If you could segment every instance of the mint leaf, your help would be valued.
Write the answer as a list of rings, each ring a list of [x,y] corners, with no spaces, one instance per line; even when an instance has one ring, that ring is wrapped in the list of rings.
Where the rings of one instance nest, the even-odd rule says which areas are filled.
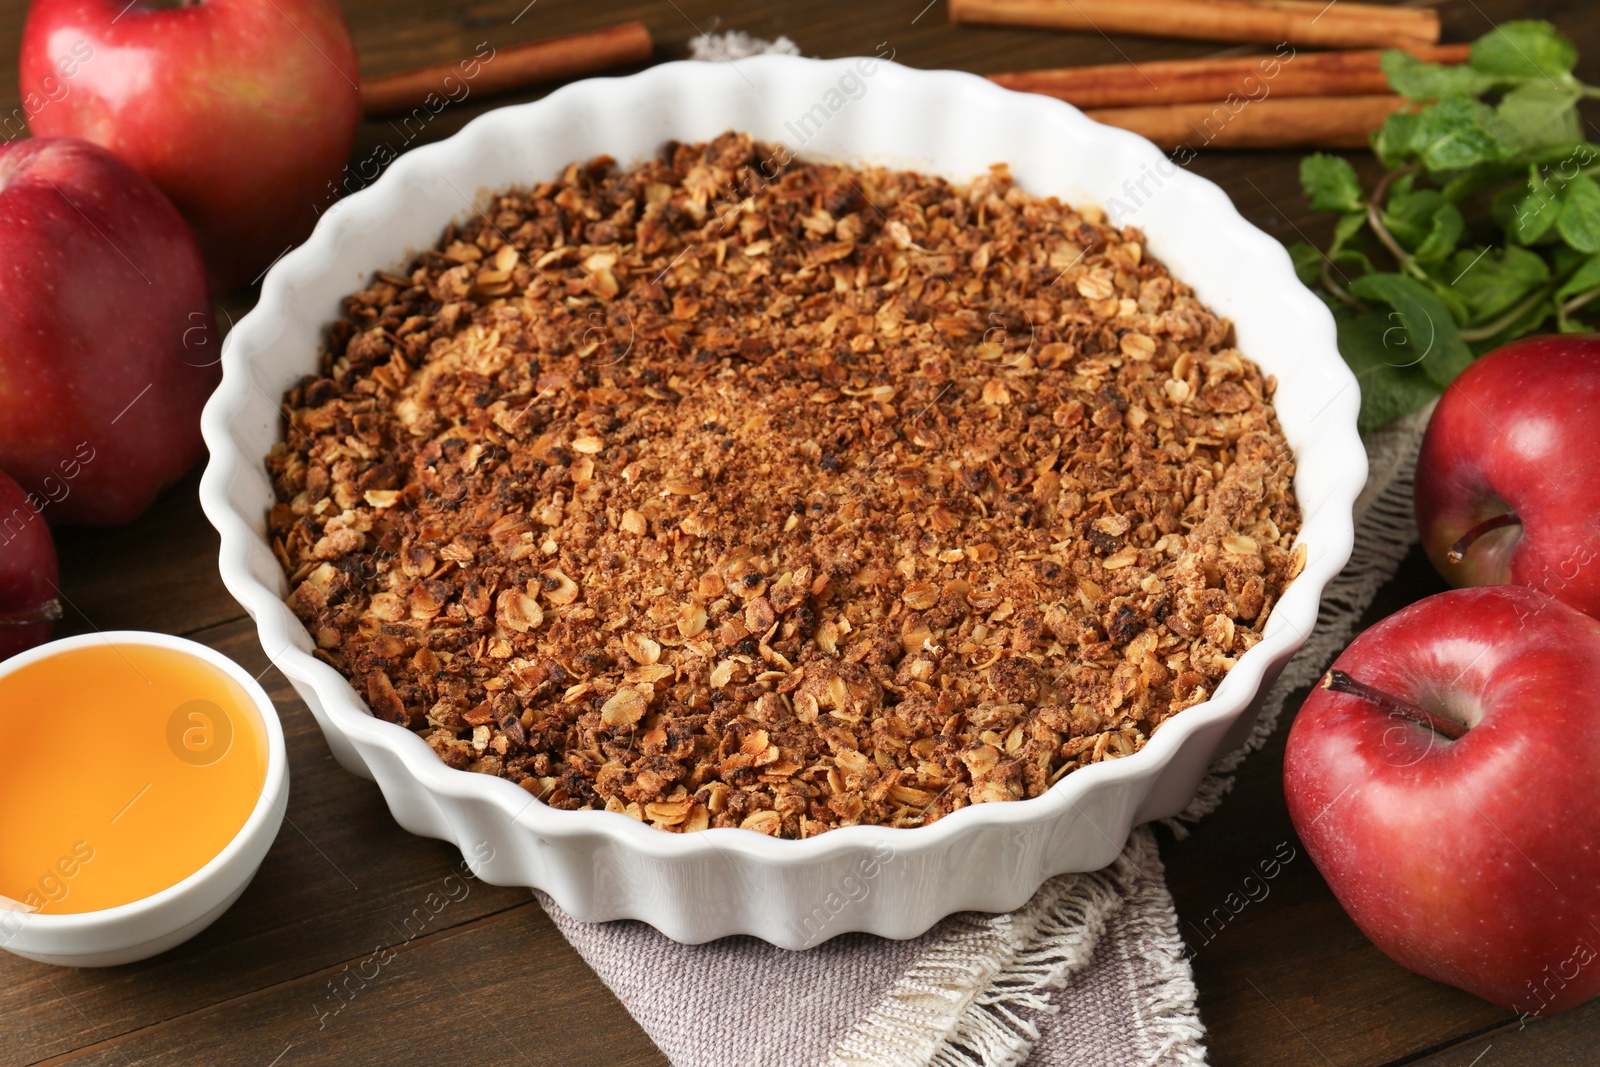
[[[1428,235],[1411,251],[1420,263],[1430,263],[1443,260],[1455,250],[1465,231],[1465,221],[1460,211],[1452,204],[1446,203],[1431,217]]]
[[[1569,175],[1577,169],[1586,167],[1600,159],[1600,146],[1580,139],[1570,144],[1552,144],[1530,151],[1528,161],[1542,167],[1556,167],[1562,174]]]
[[[1509,199],[1508,214],[1505,223],[1512,239],[1524,245],[1531,245],[1546,235],[1556,223],[1561,212],[1559,197],[1542,175],[1529,179],[1527,191],[1520,192],[1514,188],[1507,190],[1505,194]]]
[[[1302,283],[1308,287],[1314,287],[1319,283],[1321,270],[1324,260],[1322,252],[1313,245],[1302,241],[1291,245],[1288,250],[1297,276]]]
[[[1556,292],[1554,297],[1559,301],[1564,301],[1572,297],[1600,287],[1600,255],[1595,255],[1583,262],[1580,266]]]
[[[1459,324],[1469,322],[1472,318],[1473,309],[1461,292],[1448,286],[1448,278],[1439,279],[1435,278],[1434,294],[1445,305],[1453,320]],[[1447,264],[1439,264],[1436,266],[1443,268]]]
[[[1370,258],[1364,253],[1358,250],[1346,248],[1329,257],[1335,264],[1341,267],[1349,267],[1364,273],[1372,271],[1376,269]],[[1342,279],[1346,278],[1345,272],[1341,270],[1337,272]]]
[[[1348,286],[1352,294],[1369,303],[1386,304],[1394,310],[1388,315],[1389,326],[1382,335],[1385,361],[1397,366],[1419,367],[1429,381],[1442,390],[1471,362],[1472,354],[1460,337],[1454,319],[1438,297],[1413,278],[1391,273],[1373,273],[1357,279]]]
[[[1523,300],[1535,289],[1547,283],[1550,277],[1549,268],[1541,256],[1524,248],[1509,246],[1501,250],[1458,251],[1445,265],[1449,276],[1446,280],[1452,291],[1460,295],[1466,306],[1465,322],[1473,323],[1490,322]]]
[[[1540,20],[1515,20],[1503,23],[1473,43],[1470,55],[1470,65],[1474,69],[1485,74],[1521,79],[1545,79],[1558,80],[1569,77],[1577,62],[1578,54],[1576,46],[1548,22]]]
[[[1402,50],[1388,50],[1381,55],[1380,63],[1391,88],[1398,94],[1414,100],[1433,100],[1452,95],[1476,96],[1494,87],[1496,79],[1467,65],[1446,65],[1426,63]]]
[[[1600,185],[1585,174],[1579,173],[1568,182],[1560,193],[1561,206],[1556,225],[1561,237],[1573,248],[1586,253],[1600,252]]]
[[[1432,173],[1456,171],[1505,159],[1514,154],[1516,135],[1490,108],[1478,101],[1462,97],[1449,97],[1428,106],[1418,115],[1418,123],[1411,135],[1411,146],[1418,159]]]
[[[1387,169],[1394,170],[1406,165],[1414,159],[1418,151],[1417,136],[1421,123],[1421,116],[1417,112],[1398,111],[1389,115],[1372,138],[1373,150]]]
[[[1300,181],[1313,210],[1346,213],[1364,210],[1363,196],[1360,182],[1352,165],[1345,158],[1324,153],[1317,153],[1302,159],[1300,166]]]
[[[1448,203],[1437,189],[1423,189],[1391,196],[1382,213],[1383,222],[1397,240],[1421,262],[1431,262],[1443,259],[1453,251],[1464,233],[1465,223],[1460,211],[1452,204]]]
[[[1432,217],[1445,203],[1439,190],[1425,188],[1412,192],[1398,192],[1390,194],[1381,214],[1382,220],[1396,238],[1409,250],[1422,241],[1429,230]]]
[[[1576,86],[1555,86],[1543,81],[1531,81],[1521,84],[1504,95],[1495,112],[1514,134],[1520,147],[1531,150],[1554,144],[1570,144],[1582,138],[1581,122],[1575,106],[1580,94]]]
[[[1579,268],[1589,257],[1564,245],[1558,245],[1549,250],[1548,260],[1552,277],[1561,277],[1568,276]]]
[[[1335,258],[1346,250],[1348,243],[1361,231],[1367,220],[1365,210],[1342,216],[1335,224],[1333,241],[1330,247],[1330,258]]]
[[[1357,314],[1345,309],[1335,313],[1339,350],[1355,375],[1362,393],[1357,428],[1363,433],[1377,429],[1420,408],[1441,392],[1418,367],[1398,365],[1385,341],[1394,324],[1382,313]]]
[[[1345,272],[1337,268],[1346,265],[1365,273],[1374,269],[1368,257],[1358,249],[1349,247],[1350,243],[1362,231],[1367,220],[1364,211],[1341,216],[1335,224],[1333,239],[1327,252],[1327,259],[1335,265],[1334,273],[1346,280]]]

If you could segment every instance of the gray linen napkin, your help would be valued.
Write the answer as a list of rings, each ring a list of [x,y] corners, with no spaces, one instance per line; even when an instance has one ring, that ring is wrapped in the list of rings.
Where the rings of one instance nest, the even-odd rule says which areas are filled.
[[[678,945],[640,922],[580,923],[540,893],[540,901],[562,932],[596,970],[672,1062],[680,1067],[740,1065],[1065,1064],[1123,1067],[1154,1063],[1203,1064],[1194,992],[1153,836],[1141,827],[1118,862],[1101,873],[1057,877],[1018,913],[1005,916],[966,914],[949,917],[919,938],[897,942],[862,934],[846,934],[800,954],[740,936],[693,947]]]

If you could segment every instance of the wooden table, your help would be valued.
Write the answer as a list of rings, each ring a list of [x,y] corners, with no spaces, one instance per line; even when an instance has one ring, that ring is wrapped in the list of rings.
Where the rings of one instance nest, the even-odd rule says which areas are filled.
[[[375,786],[338,768],[307,710],[264,657],[252,627],[216,576],[216,538],[199,511],[192,475],[129,527],[59,532],[63,586],[70,612],[61,632],[137,628],[187,635],[221,649],[261,675],[278,704],[289,743],[293,790],[284,827],[252,886],[230,912],[192,942],[149,962],[105,970],[62,970],[0,954],[0,1064],[247,1064],[289,1067],[310,1063],[665,1064],[666,1060],[551,924],[526,890],[471,883],[470,893],[434,915],[423,906],[461,861],[453,848],[400,831]],[[1187,840],[1162,840],[1172,890],[1191,948],[1213,1060],[1217,1064],[1494,1066],[1600,1063],[1600,1002],[1522,1028],[1509,1013],[1388,962],[1347,920],[1293,834],[1280,788],[1282,729],[1274,742],[1248,761],[1231,796]],[[496,46],[638,18],[651,25],[661,58],[681,58],[696,30],[738,27],[766,37],[788,34],[810,55],[872,54],[883,41],[909,65],[978,71],[1210,54],[1210,45],[950,26],[938,0],[756,0],[587,3],[580,0],[347,0],[345,6],[367,74],[466,57],[484,40]],[[1223,185],[1250,220],[1286,242],[1327,236],[1297,190],[1294,152],[1203,155],[1192,167]],[[1600,81],[1600,14],[1585,1],[1445,0],[1446,40],[1474,39],[1496,21],[1536,13],[1555,20],[1589,56],[1586,81]],[[446,136],[493,103],[469,98],[415,133],[381,122],[362,126],[355,160],[371,159]],[[1283,841],[1297,851],[1267,894],[1221,924],[1201,925]],[[1416,551],[1369,612],[1369,622],[1442,587]],[[369,982],[355,976],[360,963],[419,914],[427,927]],[[19,0],[6,0],[0,24],[0,56],[15,56],[25,8]],[[14,67],[0,74],[0,106],[16,106]],[[247,294],[222,301],[233,319],[250,305]]]

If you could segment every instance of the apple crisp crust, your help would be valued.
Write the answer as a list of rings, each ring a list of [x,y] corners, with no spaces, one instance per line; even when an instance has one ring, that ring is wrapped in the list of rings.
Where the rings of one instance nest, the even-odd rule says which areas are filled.
[[[286,439],[272,450],[270,536],[319,657],[348,677],[378,716],[419,732],[449,766],[504,776],[553,807],[616,810],[670,831],[734,826],[794,838],[857,822],[918,827],[968,804],[1038,796],[1070,769],[1136,752],[1168,717],[1202,700],[1260,632],[1273,602],[1302,566],[1291,454],[1268,403],[1275,383],[1232,347],[1231,328],[1143,250],[1140,232],[1108,226],[1098,211],[1022,194],[1002,167],[964,187],[922,174],[805,163],[731,132],[706,145],[673,144],[632,171],[601,157],[531,189],[503,192],[399,274],[379,273],[330,330],[319,373],[288,391]]]

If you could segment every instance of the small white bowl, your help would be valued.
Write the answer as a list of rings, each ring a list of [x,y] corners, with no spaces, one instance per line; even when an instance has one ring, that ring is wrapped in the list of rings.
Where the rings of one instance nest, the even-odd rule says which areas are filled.
[[[224,376],[201,421],[211,456],[200,489],[202,508],[221,534],[221,577],[256,622],[263,646],[311,709],[341,765],[378,783],[397,822],[414,833],[454,842],[486,881],[542,888],[579,920],[641,919],[680,942],[747,933],[788,948],[808,947],[850,930],[910,938],[956,910],[1014,910],[1053,874],[1098,869],[1116,858],[1134,824],[1175,814],[1191,800],[1211,760],[1249,735],[1262,694],[1313,629],[1324,585],[1346,564],[1353,542],[1352,505],[1366,478],[1366,456],[1355,426],[1360,390],[1337,350],[1333,316],[1299,281],[1284,246],[1245,221],[1219,187],[1184,170],[1142,137],[1094,122],[1059,100],[1008,91],[969,73],[916,70],[872,58],[824,61],[766,55],[733,63],[666,63],[629,77],[578,81],[537,102],[487,112],[449,139],[404,153],[376,183],[327,209],[310,238],[268,271],[257,306],[228,335],[222,353]],[[1171,718],[1135,755],[1074,771],[1039,798],[969,806],[921,829],[849,826],[806,840],[780,840],[737,828],[673,835],[612,812],[552,810],[506,779],[448,768],[416,733],[371,716],[361,695],[331,666],[313,657],[313,639],[283,601],[287,583],[264,533],[274,495],[263,461],[282,433],[284,389],[316,370],[325,327],[339,317],[341,298],[434,242],[491,190],[553,179],[569,163],[607,154],[627,165],[652,156],[666,140],[705,141],[730,128],[797,150],[801,158],[902,166],[966,181],[1005,161],[1023,191],[1106,207],[1115,223],[1143,228],[1150,250],[1236,327],[1239,348],[1279,381],[1276,409],[1295,458],[1306,567],[1274,607],[1262,640],[1239,658],[1210,699]]]
[[[288,797],[288,763],[281,725],[271,700],[254,678],[230,659],[207,646],[179,637],[143,631],[117,631],[88,634],[52,641],[0,662],[0,678],[56,654],[108,641],[120,645],[143,645],[188,654],[219,670],[243,688],[260,719],[266,743],[266,771],[262,793],[243,826],[224,849],[194,873],[162,891],[123,905],[94,911],[56,914],[0,910],[0,947],[20,957],[63,966],[112,966],[148,958],[188,940],[214,922],[244,891],[273,842],[282,823]]]

